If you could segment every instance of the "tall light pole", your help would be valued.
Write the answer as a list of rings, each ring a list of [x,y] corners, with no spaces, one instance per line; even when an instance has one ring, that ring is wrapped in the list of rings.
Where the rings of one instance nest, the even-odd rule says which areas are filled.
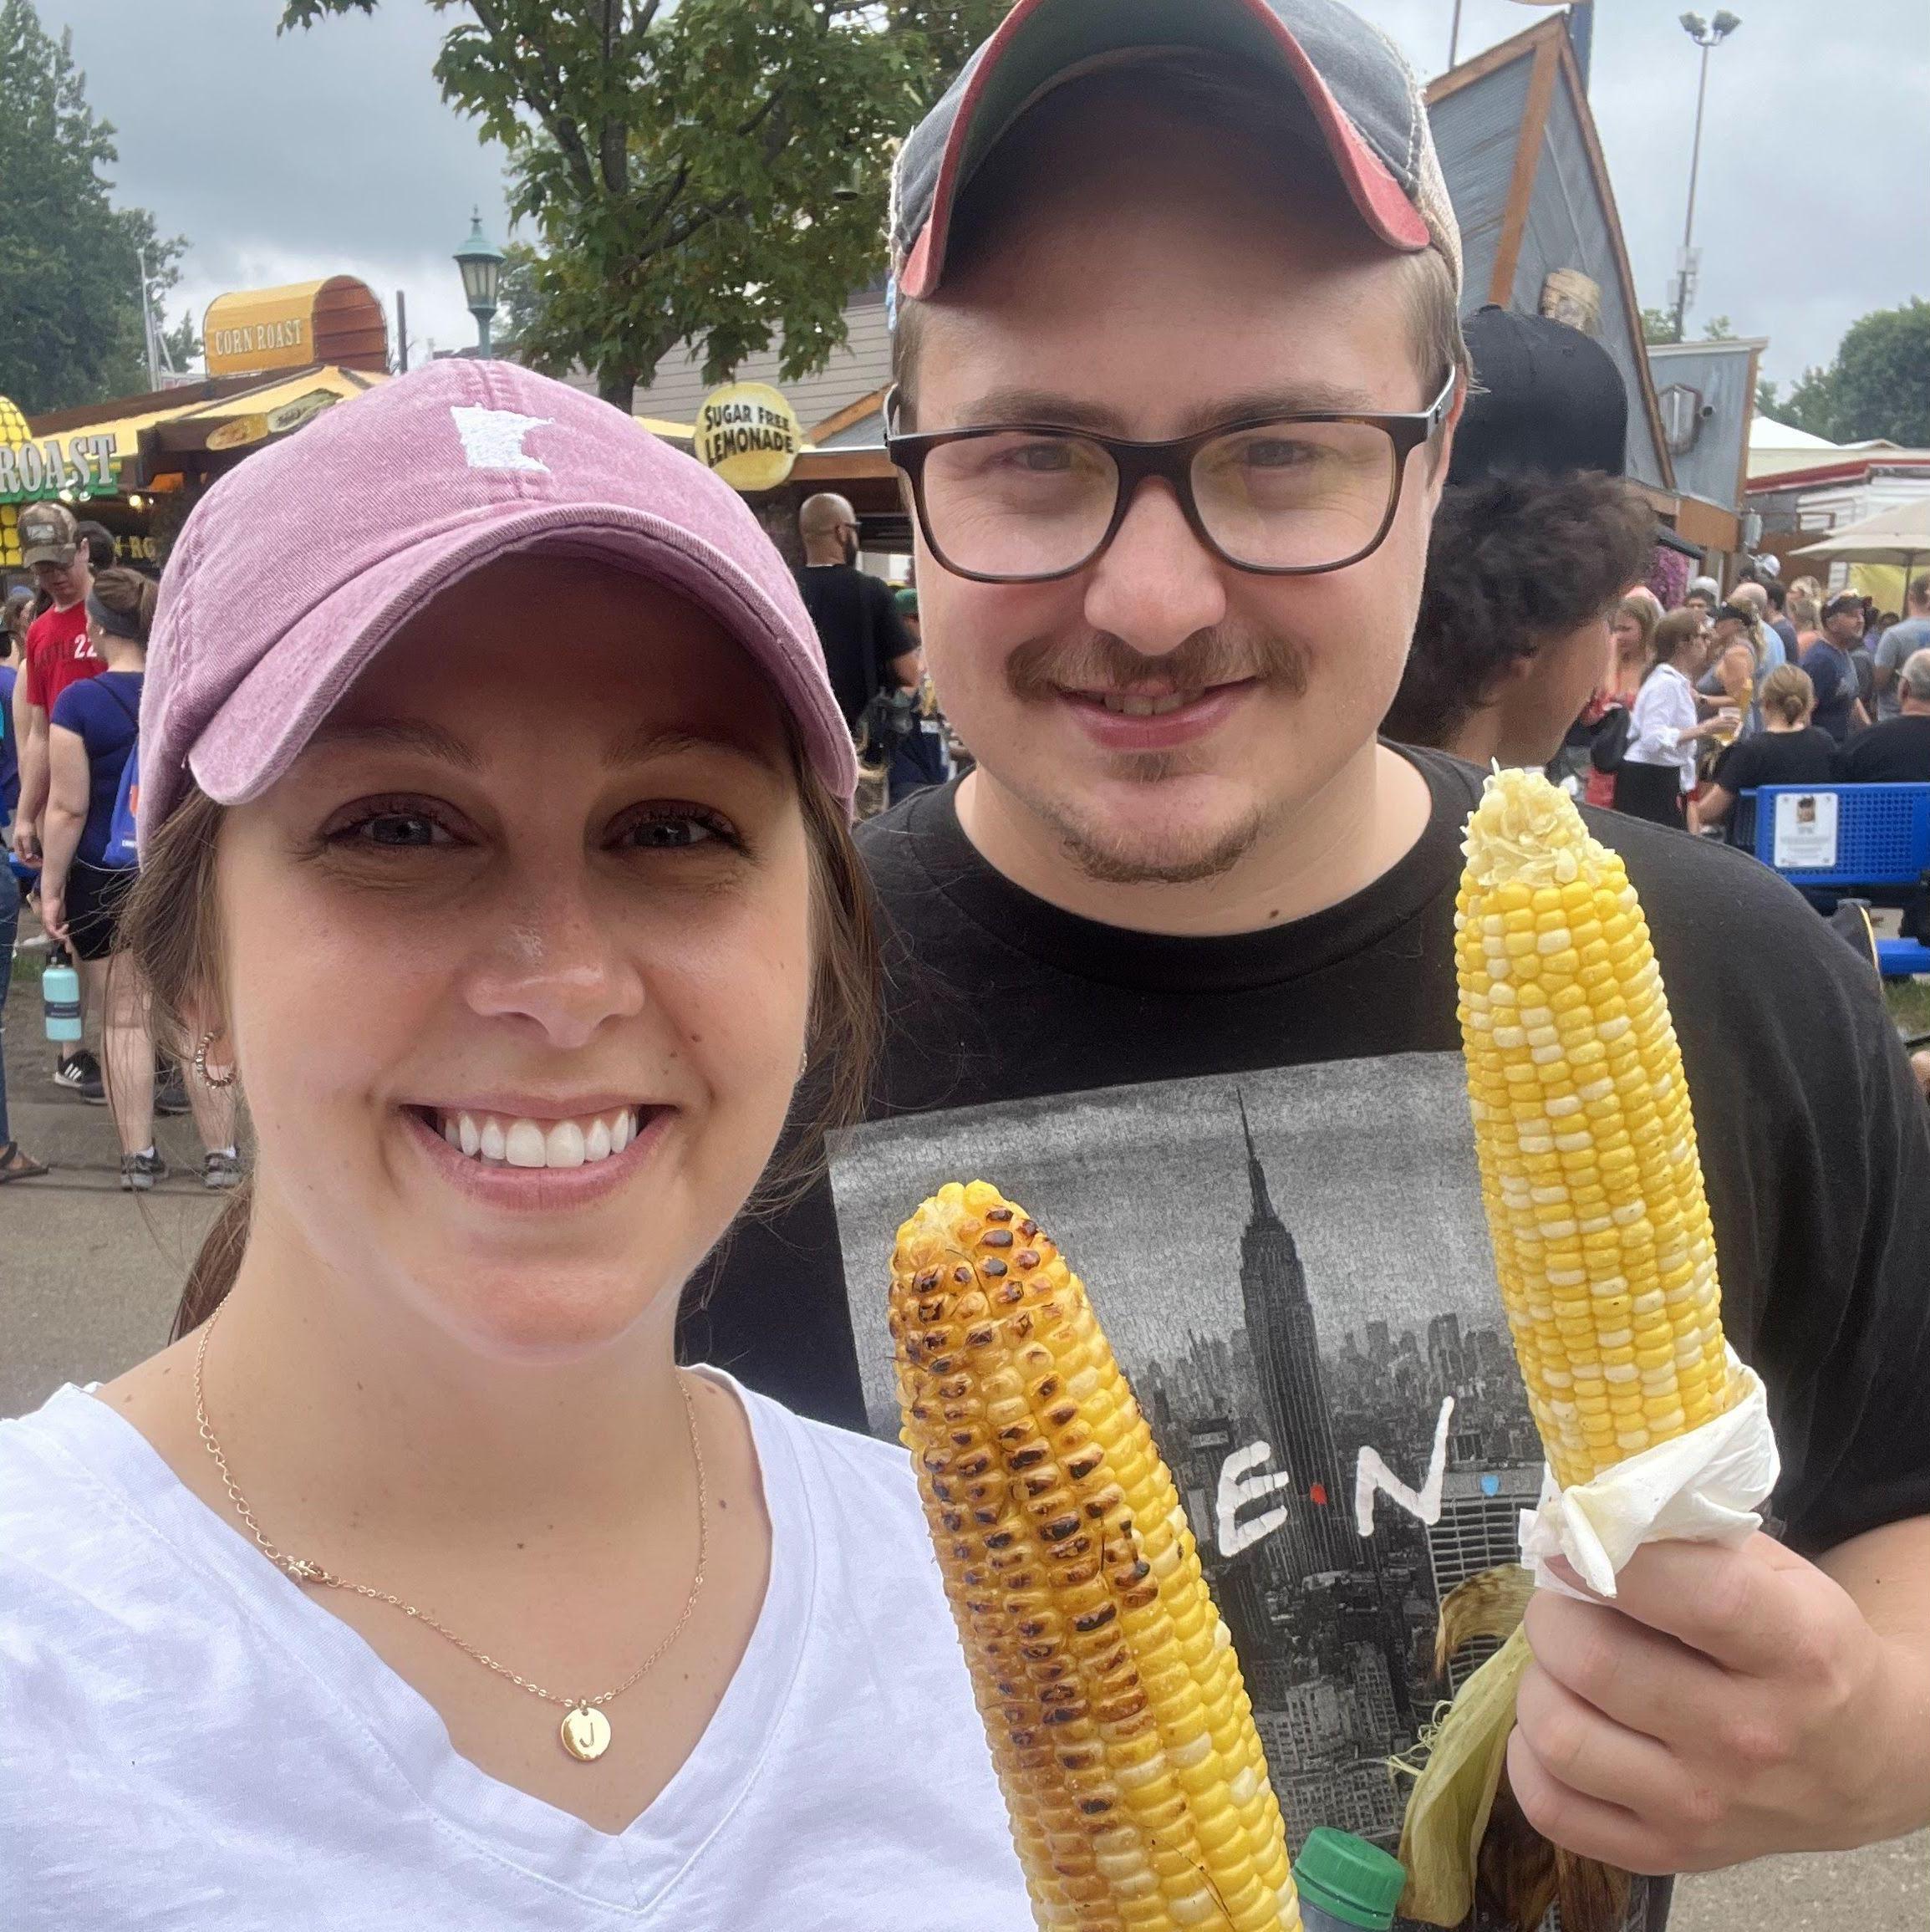
[[[480,356],[486,359],[491,358],[491,324],[497,308],[500,273],[505,256],[484,237],[478,209],[473,212],[471,232],[453,257],[461,274],[466,305],[477,323]]]
[[[1693,12],[1680,16],[1680,24],[1701,50],[1700,72],[1687,212],[1677,280],[1675,324],[1678,341],[1685,334],[1686,314],[1695,274],[1696,263],[1692,241],[1709,53],[1742,23],[1738,17],[1725,10],[1718,12],[1708,23]]]

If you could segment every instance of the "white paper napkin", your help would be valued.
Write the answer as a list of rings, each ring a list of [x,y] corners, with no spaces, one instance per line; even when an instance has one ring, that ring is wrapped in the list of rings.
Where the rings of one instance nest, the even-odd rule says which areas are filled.
[[[1759,1507],[1774,1489],[1780,1466],[1762,1382],[1730,1351],[1729,1372],[1741,1379],[1746,1393],[1726,1413],[1667,1443],[1636,1453],[1589,1482],[1559,1491],[1547,1473],[1539,1507],[1520,1515],[1521,1559],[1534,1573],[1537,1586],[1573,1597],[1579,1594],[1548,1570],[1549,1560],[1563,1556],[1599,1596],[1615,1597],[1617,1574],[1641,1544],[1665,1539],[1739,1543],[1761,1526]]]

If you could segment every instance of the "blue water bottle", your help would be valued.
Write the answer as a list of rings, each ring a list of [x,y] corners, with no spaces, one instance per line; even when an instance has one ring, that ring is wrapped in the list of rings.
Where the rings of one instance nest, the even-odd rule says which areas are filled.
[[[1406,1884],[1406,1870],[1397,1859],[1359,1837],[1322,1826],[1311,1832],[1292,1869],[1301,1909],[1303,1932],[1388,1932]]]
[[[46,1038],[55,1042],[78,1042],[83,1037],[79,979],[74,966],[62,956],[56,963],[51,961],[43,970],[41,984]]]

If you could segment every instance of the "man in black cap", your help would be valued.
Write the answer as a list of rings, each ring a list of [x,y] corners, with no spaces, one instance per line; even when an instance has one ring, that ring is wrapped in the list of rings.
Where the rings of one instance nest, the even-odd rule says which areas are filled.
[[[1840,745],[1846,743],[1853,732],[1866,729],[1871,721],[1861,698],[1856,670],[1851,655],[1861,643],[1865,625],[1864,602],[1859,594],[1846,589],[1833,594],[1822,607],[1822,634],[1802,655],[1801,668],[1809,675],[1816,696],[1813,724],[1834,737]]]
[[[892,216],[897,369],[887,432],[912,502],[924,646],[940,699],[979,764],[860,829],[893,946],[890,1007],[870,1119],[832,1150],[828,1178],[771,1221],[740,1229],[715,1278],[694,1292],[686,1345],[810,1410],[896,1432],[884,1290],[897,1224],[942,1181],[984,1175],[1041,1216],[1084,1272],[1184,1496],[1296,1833],[1331,1821],[1391,1838],[1400,1807],[1385,1771],[1432,1715],[1409,1608],[1439,1597],[1454,1552],[1538,1491],[1542,1455],[1511,1360],[1476,1185],[1453,971],[1462,830],[1482,774],[1439,752],[1394,748],[1376,734],[1400,681],[1464,380],[1457,240],[1418,89],[1383,37],[1332,0],[1022,0],[900,151]],[[1644,1548],[1621,1573],[1615,1606],[1538,1595],[1508,1766],[1515,1802],[1563,1844],[1644,1873],[1720,1864],[1775,1849],[1864,1842],[1930,1822],[1930,1123],[1870,976],[1790,888],[1747,857],[1603,813],[1591,824],[1622,853],[1653,933],[1698,1114],[1729,1336],[1768,1383],[1785,1472],[1775,1501],[1787,1542]]]
[[[1402,684],[1383,728],[1396,742],[1445,749],[1476,764],[1549,765],[1611,669],[1609,619],[1624,593],[1644,575],[1652,552],[1654,517],[1646,503],[1622,482],[1627,394],[1611,357],[1594,339],[1559,322],[1487,306],[1469,319],[1465,329],[1475,380],[1456,436],[1448,486],[1433,524],[1421,606]]]

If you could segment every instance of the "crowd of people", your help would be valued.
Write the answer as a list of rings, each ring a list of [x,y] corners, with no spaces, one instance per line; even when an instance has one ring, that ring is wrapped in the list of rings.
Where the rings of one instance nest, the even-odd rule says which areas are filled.
[[[82,1038],[57,1057],[51,1077],[56,1088],[110,1109],[120,1144],[120,1186],[146,1192],[168,1173],[152,1135],[155,1114],[192,1112],[205,1146],[200,1178],[208,1190],[228,1191],[242,1175],[232,1099],[156,1048],[146,986],[118,943],[121,913],[136,874],[132,817],[137,803],[139,713],[158,587],[151,577],[117,563],[110,533],[56,502],[28,505],[18,519],[24,565],[33,579],[6,593],[7,655],[0,669],[0,831],[6,838],[8,874],[0,891],[0,953],[11,966],[23,901],[37,910],[46,961],[70,962],[78,972]],[[0,1183],[39,1178],[48,1169],[13,1138],[0,1063]],[[11,976],[0,986],[0,1024],[8,1007]]]
[[[1697,591],[1675,612],[1630,596],[1654,535],[1620,487],[1622,388],[1586,337],[1490,309],[1462,324],[1462,256],[1420,89],[1388,39],[1332,0],[1143,10],[1035,0],[902,143],[892,196],[893,457],[909,482],[919,624],[859,572],[851,505],[815,505],[798,574],[723,482],[593,397],[505,363],[438,359],[251,454],[194,507],[159,602],[81,573],[82,545],[58,517],[32,526],[66,688],[29,642],[17,851],[59,932],[109,919],[161,1048],[250,1113],[252,1157],[189,1273],[170,1343],[126,1373],[0,1424],[0,1643],[18,1720],[0,1727],[0,1829],[27,1932],[171,1922],[225,1931],[314,1919],[403,1932],[430,1899],[451,1924],[1020,1930],[1035,1922],[905,1454],[872,1435],[892,1226],[939,1184],[973,1175],[1105,1227],[1128,1374],[1189,1348],[1204,1389],[1187,1438],[1205,1496],[1249,1463],[1240,1657],[1281,1790],[1359,1800],[1399,1707],[1411,1741],[1433,1703],[1415,1639],[1428,1546],[1410,1522],[1367,1545],[1335,1446],[1365,1429],[1335,1369],[1400,1338],[1423,1394],[1389,1398],[1388,1449],[1415,1480],[1464,1394],[1456,1458],[1536,1471],[1525,1400],[1474,1348],[1507,1336],[1474,1178],[1454,964],[1464,828],[1490,758],[1546,763],[1591,709],[1586,756],[1626,808],[1602,816],[1665,971],[1679,1067],[1602,1081],[1523,1103],[1538,1127],[1571,1099],[1602,1212],[1538,1231],[1637,1325],[1703,1272],[1624,1197],[1678,1076],[1693,1091],[1727,1342],[1761,1379],[1780,1457],[1770,1535],[1643,1544],[1602,1598],[1536,1591],[1504,1772],[1515,1826],[1629,1876],[1628,1922],[1662,1932],[1673,1873],[1895,1838],[1929,1826],[1930,1119],[1871,974],[1770,869],[1683,833],[1704,749],[1860,694],[1839,600]],[[929,673],[973,767],[853,825],[867,716]],[[1039,1593],[1040,1704],[1139,1719],[1148,1693],[1111,1660],[1110,1552],[1079,1616]],[[1130,1784],[1173,1821],[1214,1741],[1190,1707],[1184,1731],[1057,1751],[1100,1820]],[[89,832],[129,679],[141,678],[132,887],[91,879]],[[1301,1697],[1320,1687],[1362,1751],[1341,1785]],[[1188,1497],[1203,1561],[1243,1555],[1233,1511]],[[1637,1325],[1608,1379],[1673,1385]],[[958,1507],[1062,1506],[995,1472]],[[1581,946],[1552,888],[1534,946]],[[1196,1553],[1180,1528],[1123,1578]],[[1229,1632],[1197,1624],[1174,1641],[1210,1659]]]

